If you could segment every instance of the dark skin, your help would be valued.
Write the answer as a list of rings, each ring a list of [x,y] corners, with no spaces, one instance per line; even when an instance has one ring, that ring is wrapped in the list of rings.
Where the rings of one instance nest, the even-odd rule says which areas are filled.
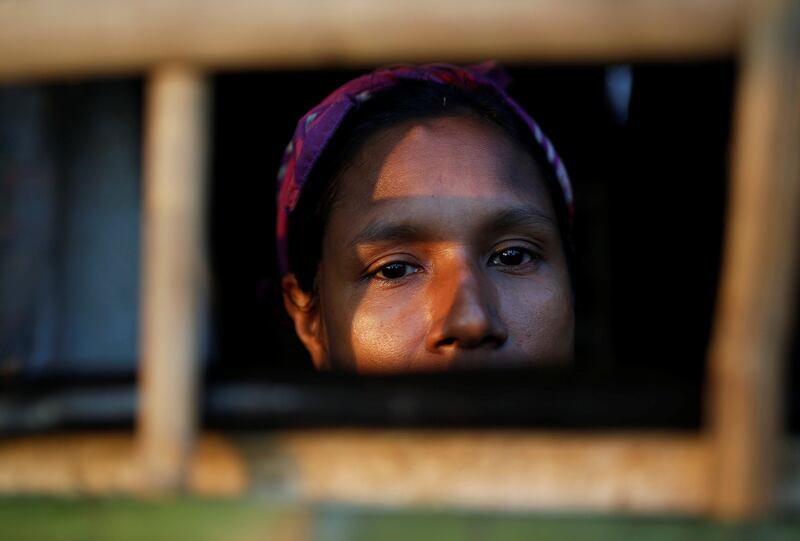
[[[325,231],[316,295],[302,290],[291,273],[283,279],[285,304],[298,334],[318,369],[344,369],[364,373],[384,373],[568,362],[574,350],[574,303],[563,245],[549,193],[534,160],[496,126],[467,115],[410,121],[384,129],[371,137],[340,174],[341,185]]]

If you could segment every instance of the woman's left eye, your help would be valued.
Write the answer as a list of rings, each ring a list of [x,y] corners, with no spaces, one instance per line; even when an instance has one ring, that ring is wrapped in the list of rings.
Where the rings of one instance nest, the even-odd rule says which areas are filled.
[[[534,260],[534,255],[531,250],[515,247],[511,247],[499,251],[492,255],[489,261],[489,265],[494,266],[519,266],[529,263]]]

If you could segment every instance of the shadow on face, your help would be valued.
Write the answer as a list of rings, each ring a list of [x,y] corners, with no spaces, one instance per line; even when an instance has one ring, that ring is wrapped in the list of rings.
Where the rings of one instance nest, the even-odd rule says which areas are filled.
[[[340,187],[325,230],[318,280],[320,300],[313,311],[293,316],[300,335],[318,368],[346,369],[362,373],[421,371],[569,362],[573,351],[574,331],[573,298],[563,244],[549,192],[533,158],[496,127],[467,115],[404,122],[373,134],[340,174]]]

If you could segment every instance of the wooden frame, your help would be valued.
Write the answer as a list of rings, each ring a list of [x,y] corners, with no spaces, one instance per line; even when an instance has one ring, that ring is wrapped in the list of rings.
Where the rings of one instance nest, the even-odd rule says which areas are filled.
[[[202,492],[245,490],[244,457],[274,475],[275,487],[301,497],[376,503],[459,505],[526,508],[565,508],[706,513],[732,518],[756,517],[773,509],[780,437],[781,366],[786,357],[800,242],[800,167],[796,150],[800,140],[800,4],[787,0],[680,0],[671,2],[586,0],[576,2],[491,0],[428,2],[409,7],[409,0],[291,2],[287,1],[87,0],[33,0],[0,3],[0,80],[14,80],[137,71],[150,72],[147,123],[143,271],[142,406],[137,435],[68,439],[56,448],[44,440],[7,442],[0,446],[0,489],[14,490],[164,491],[183,487]],[[742,66],[738,90],[731,196],[718,311],[710,352],[709,428],[700,436],[616,434],[585,435],[487,432],[292,431],[209,448],[209,435],[196,440],[194,425],[196,337],[193,320],[202,289],[202,255],[196,235],[204,221],[202,149],[206,123],[204,70],[246,66],[353,64],[405,60],[498,58],[512,59],[618,61],[642,58],[706,56],[739,53]],[[87,445],[111,464],[103,477],[96,455],[80,453]],[[31,453],[42,460],[19,469]]]
[[[434,3],[423,0],[319,0],[298,3],[291,0],[236,0],[232,2],[175,0],[31,0],[0,3],[0,79],[83,75],[111,72],[147,71],[160,64],[180,62],[205,69],[232,68],[246,66],[298,66],[371,64],[397,61],[475,60],[483,58],[605,61],[613,59],[691,57],[732,53],[741,42],[745,0],[673,0],[669,2],[600,0],[526,0],[440,0]]]
[[[203,75],[183,65],[161,65],[151,74],[146,95],[147,100],[144,169],[142,284],[140,389],[146,389],[139,401],[139,433],[143,462],[143,472],[153,489],[181,487],[187,474],[186,468],[195,436],[199,346],[197,337],[200,311],[204,308],[202,278],[204,271],[205,192],[208,116],[208,93]]]
[[[800,142],[800,5],[796,2],[769,1],[753,5],[749,31],[743,48],[736,111],[732,177],[718,309],[710,352],[711,389],[709,406],[710,422],[718,468],[715,507],[721,515],[734,517],[765,513],[771,506],[775,490],[782,423],[783,365],[788,352],[800,240],[800,162],[797,149]]]

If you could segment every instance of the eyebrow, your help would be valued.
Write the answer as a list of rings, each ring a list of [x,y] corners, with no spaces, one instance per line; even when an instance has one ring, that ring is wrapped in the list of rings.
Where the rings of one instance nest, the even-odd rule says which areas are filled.
[[[356,235],[349,243],[350,247],[354,248],[360,245],[384,243],[429,240],[437,236],[434,232],[409,222],[387,222],[378,220],[369,224]],[[558,226],[553,218],[541,211],[531,207],[524,206],[501,210],[485,220],[481,225],[481,229],[486,234],[514,229],[527,228],[539,228],[544,227],[557,230]]]
[[[498,231],[521,228],[539,228],[543,226],[553,229],[558,229],[558,225],[552,217],[545,213],[535,208],[526,206],[521,206],[502,210],[495,214],[484,223],[483,229],[489,231]]]
[[[401,242],[427,239],[431,237],[430,233],[413,224],[405,222],[395,223],[389,223],[382,221],[376,221],[369,224],[355,236],[349,244],[352,248],[364,244],[371,244],[395,242]]]

